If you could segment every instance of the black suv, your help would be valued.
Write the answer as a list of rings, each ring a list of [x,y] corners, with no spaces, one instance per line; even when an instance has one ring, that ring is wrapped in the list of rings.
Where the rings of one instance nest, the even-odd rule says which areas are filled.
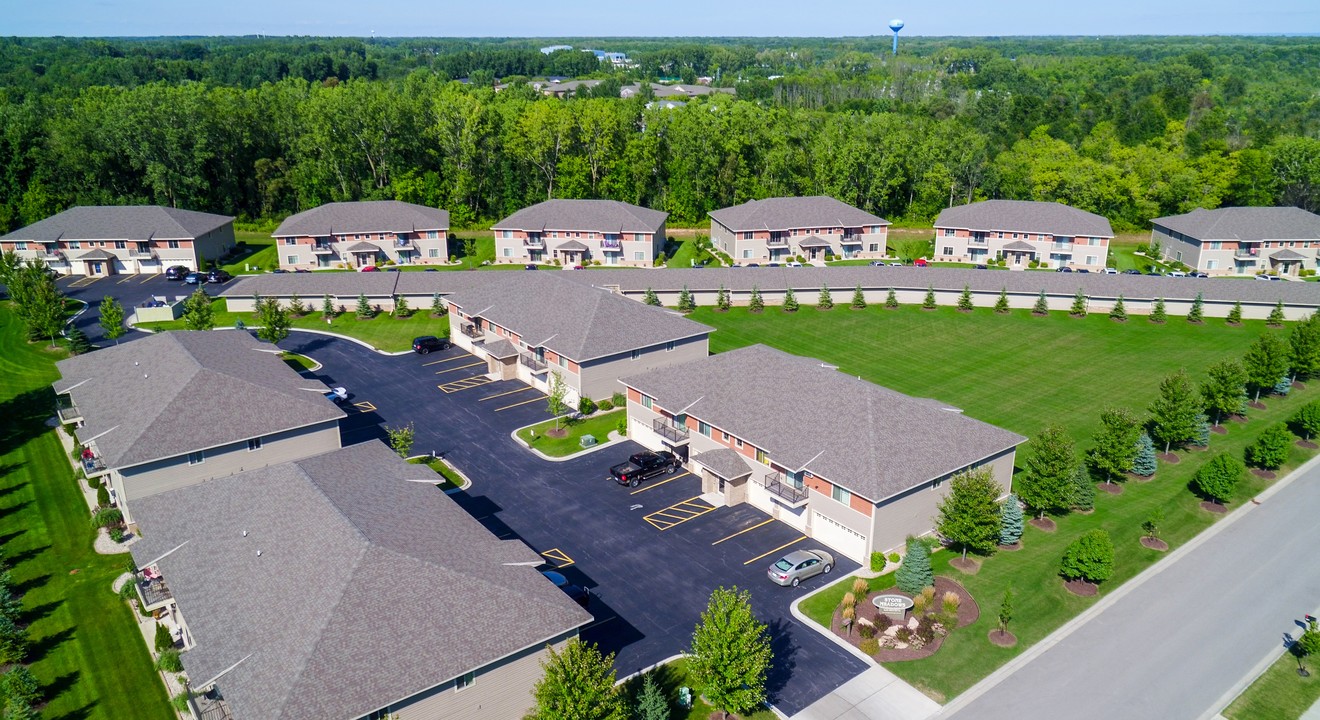
[[[166,280],[183,280],[185,276],[191,272],[191,271],[187,266],[177,265],[165,269],[164,276]]]
[[[632,455],[627,462],[611,467],[610,472],[613,479],[621,485],[632,487],[639,486],[640,482],[662,474],[672,474],[679,469],[681,462],[673,453],[666,451],[658,452],[643,452]]]
[[[449,348],[450,344],[447,340],[431,336],[421,336],[413,339],[412,348],[415,353],[425,355],[432,351],[442,351]]]
[[[212,269],[207,275],[207,282],[212,283],[219,284],[227,282],[232,279],[232,275],[228,272],[222,269]]]

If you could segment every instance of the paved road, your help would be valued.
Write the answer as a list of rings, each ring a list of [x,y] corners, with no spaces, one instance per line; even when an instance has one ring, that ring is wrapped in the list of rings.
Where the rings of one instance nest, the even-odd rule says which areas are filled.
[[[960,720],[1110,720],[1171,720],[1196,718],[1216,708],[1218,699],[1284,640],[1280,631],[1320,604],[1320,466],[1316,466],[1128,595],[951,716]]]

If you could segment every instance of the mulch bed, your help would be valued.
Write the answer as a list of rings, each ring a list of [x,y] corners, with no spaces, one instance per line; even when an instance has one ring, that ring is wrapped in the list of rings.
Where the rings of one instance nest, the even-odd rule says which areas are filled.
[[[1169,548],[1168,544],[1164,541],[1158,538],[1142,537],[1140,540],[1141,545],[1146,548],[1162,552],[1167,551]]]
[[[1032,518],[1029,522],[1029,524],[1045,532],[1055,532],[1057,529],[1057,525],[1052,519],[1046,518],[1042,519],[1038,518]]]
[[[1262,479],[1273,480],[1278,476],[1272,471],[1261,468],[1251,468],[1250,473]]]
[[[988,638],[991,643],[997,646],[1006,648],[1015,646],[1017,642],[1016,636],[1009,632],[996,629],[988,632]]]
[[[1248,402],[1248,407],[1258,410],[1263,410],[1268,409],[1266,405],[1260,402],[1256,401]]]
[[[1123,493],[1123,487],[1116,483],[1098,483],[1097,488],[1111,495],[1119,495]]]
[[[1227,428],[1221,425],[1213,425],[1210,427],[1210,431],[1215,434],[1222,435],[1227,434]]]
[[[1307,440],[1302,440],[1298,439],[1295,443],[1298,447],[1311,450],[1316,449],[1320,447],[1317,443]]]
[[[1196,452],[1201,452],[1205,451],[1209,449],[1209,445],[1198,445],[1192,444],[1187,446],[1188,450]]]
[[[1168,464],[1178,464],[1180,460],[1179,456],[1174,453],[1170,452],[1168,453],[1161,453],[1157,455],[1158,459]]]
[[[543,435],[554,438],[562,438],[567,436],[568,432],[567,428],[561,428],[559,429],[550,429],[545,431]]]
[[[1306,388],[1305,383],[1298,381],[1294,380],[1292,384],[1292,389],[1297,390],[1305,390]]]
[[[1201,508],[1209,512],[1217,514],[1222,514],[1227,513],[1228,510],[1226,506],[1208,501],[1204,501],[1199,504]]]
[[[1066,590],[1074,595],[1084,597],[1091,597],[1098,594],[1098,586],[1092,583],[1078,579],[1063,582]]]
[[[997,549],[1001,551],[1010,552],[1014,552],[1022,549],[1022,545],[1020,541],[1014,543],[1010,545],[1006,545],[1002,544],[997,545]]]
[[[957,619],[957,628],[965,627],[975,622],[980,616],[979,606],[971,595],[962,585],[951,579],[943,576],[936,576],[934,586],[936,590],[935,603],[938,605],[943,594],[950,591],[957,593],[961,599]],[[918,649],[909,648],[901,650],[893,648],[883,648],[873,657],[880,662],[889,662],[921,659],[933,655],[942,644],[943,636],[937,636],[933,642]],[[839,611],[836,607],[831,623],[831,630],[839,637],[856,647],[862,639],[855,629],[850,633],[845,633],[841,628]],[[874,622],[878,612],[868,597],[859,600],[856,606],[858,619],[865,618]],[[884,594],[895,594],[913,597],[895,588],[890,588],[880,592]]]
[[[970,575],[974,575],[979,571],[981,564],[979,561],[972,558],[965,558],[959,557],[950,561],[949,565],[962,572]]]

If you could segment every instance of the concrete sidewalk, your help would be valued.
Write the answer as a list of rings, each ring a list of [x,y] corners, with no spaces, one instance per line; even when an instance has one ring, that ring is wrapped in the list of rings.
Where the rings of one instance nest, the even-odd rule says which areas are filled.
[[[793,720],[923,720],[932,716],[941,709],[938,704],[882,667],[878,666],[869,669],[793,716]]]

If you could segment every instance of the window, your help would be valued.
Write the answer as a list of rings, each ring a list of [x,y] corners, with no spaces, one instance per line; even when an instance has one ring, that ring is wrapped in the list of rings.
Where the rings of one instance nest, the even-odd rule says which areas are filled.
[[[707,437],[711,437],[712,431],[711,426],[707,423],[703,421],[699,421],[699,425],[698,429],[701,434]]]
[[[260,450],[262,447],[262,439],[261,437],[249,439],[247,442],[248,451],[250,452]]]
[[[648,409],[652,409],[653,405],[653,401],[651,397],[642,394],[641,399],[641,403],[643,407]]]
[[[1012,235],[1012,239],[1016,239],[1018,238],[1018,234],[1017,232],[1013,232]]]
[[[17,251],[27,251],[27,243],[21,241],[15,243],[14,249]]]
[[[1183,258],[1183,253],[1179,250],[1176,254],[1176,258],[1178,262],[1181,262]]]
[[[743,440],[739,438],[735,438],[735,443],[736,447],[740,449],[744,447],[744,442]]]
[[[500,237],[503,239],[508,239],[512,238],[512,233],[508,230],[500,230]]]
[[[189,452],[187,460],[189,466],[194,465],[202,464],[205,459],[204,451]]]
[[[639,359],[641,355],[641,351],[637,349],[631,350],[631,360],[635,360]]]
[[[951,237],[955,235],[955,230],[952,228],[944,228],[944,236]]]
[[[512,248],[505,247],[501,250],[503,250],[503,257],[512,257]]]
[[[730,435],[726,432],[722,431],[721,436],[722,441],[727,443],[730,439]]]
[[[475,683],[475,672],[468,672],[459,677],[455,681],[455,691],[461,691],[471,686]]]
[[[113,242],[116,249],[125,249],[126,245],[125,241],[119,240]]]
[[[557,361],[559,366],[565,368],[567,367],[567,362],[565,357],[561,355],[557,356]]]
[[[742,240],[752,240],[754,235],[753,232],[748,231],[750,232],[745,232],[744,231]]]
[[[169,249],[179,249],[179,241],[175,240],[170,240],[166,242]]]
[[[427,232],[427,239],[438,239],[438,232],[433,230]]]
[[[1086,265],[1096,265],[1098,260],[1097,256],[1086,256]]]
[[[851,492],[848,490],[837,485],[832,486],[832,497],[835,501],[846,504],[850,503],[851,496]]]
[[[873,243],[869,245],[869,252],[879,252],[879,248],[880,248],[879,244]]]
[[[751,249],[744,249],[742,253],[742,259],[749,259],[753,257]]]
[[[941,249],[943,255],[948,256],[953,256],[953,248],[949,246],[946,246]]]
[[[439,258],[439,248],[428,248],[428,258]]]
[[[68,244],[69,249],[77,250],[81,248],[80,241],[70,241]]]
[[[299,261],[299,257],[296,255],[290,255],[285,258],[288,265],[296,265]]]
[[[645,255],[644,251],[634,251],[634,260],[639,261],[645,261]]]
[[[286,237],[282,239],[284,245],[297,245],[297,240],[293,237]]]
[[[1089,239],[1089,246],[1100,246],[1100,238],[1093,237]]]
[[[675,348],[675,343],[672,341],[666,343],[665,351],[673,351]]]
[[[1218,270],[1218,260],[1207,260],[1207,270]]]
[[[1213,250],[1220,250],[1222,246],[1222,241],[1209,241],[1207,244],[1207,248]]]
[[[755,459],[762,464],[769,465],[770,461],[769,462],[768,454],[763,450],[757,448],[755,451]]]

